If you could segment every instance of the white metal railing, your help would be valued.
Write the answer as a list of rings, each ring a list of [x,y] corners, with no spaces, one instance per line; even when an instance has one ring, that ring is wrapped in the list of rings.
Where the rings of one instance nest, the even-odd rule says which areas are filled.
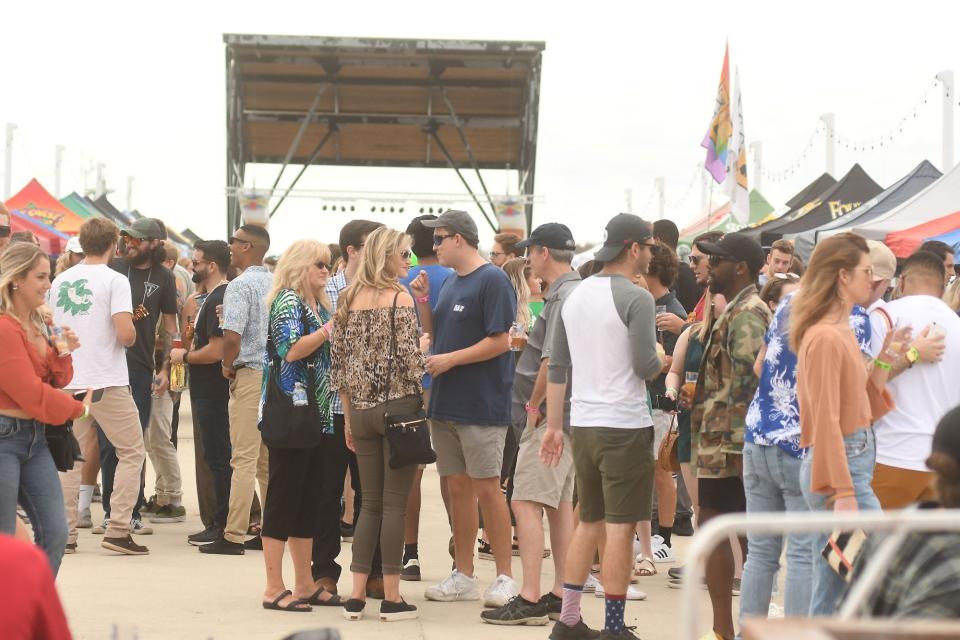
[[[707,556],[719,543],[727,541],[731,534],[776,534],[806,532],[828,532],[838,529],[862,529],[866,531],[888,531],[893,532],[880,546],[848,595],[837,617],[841,619],[851,619],[869,596],[909,531],[960,531],[960,509],[940,510],[865,511],[850,513],[817,512],[801,513],[771,513],[724,515],[711,520],[696,533],[692,540],[684,570],[681,606],[681,640],[696,640],[698,636],[699,617],[697,611],[697,598]]]

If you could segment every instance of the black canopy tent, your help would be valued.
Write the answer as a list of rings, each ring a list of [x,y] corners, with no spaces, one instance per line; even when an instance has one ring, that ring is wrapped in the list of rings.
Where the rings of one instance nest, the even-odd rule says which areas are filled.
[[[836,180],[828,173],[824,173],[804,188],[785,203],[788,208],[787,212],[775,219],[763,223],[754,227],[741,230],[759,242],[761,233],[766,230],[776,228],[780,225],[795,218],[798,211],[811,202],[821,193],[836,184]]]
[[[852,212],[865,202],[882,192],[883,188],[872,179],[859,164],[855,164],[842,179],[800,210],[792,221],[786,221],[774,228],[768,228],[761,233],[760,241],[763,246],[768,246],[785,235],[804,231],[814,228]]]
[[[540,83],[543,42],[354,38],[225,34],[227,103],[227,225],[230,233],[241,223],[237,191],[243,187],[247,163],[269,163],[282,165],[272,191],[276,190],[284,170],[290,163],[303,166],[286,190],[290,190],[310,165],[453,168],[492,227],[493,200],[480,174],[481,169],[517,170],[520,195],[533,196]],[[476,195],[460,170],[474,170],[484,193]],[[524,205],[528,232],[532,216],[532,200]],[[285,191],[270,211],[271,216],[283,202]]]

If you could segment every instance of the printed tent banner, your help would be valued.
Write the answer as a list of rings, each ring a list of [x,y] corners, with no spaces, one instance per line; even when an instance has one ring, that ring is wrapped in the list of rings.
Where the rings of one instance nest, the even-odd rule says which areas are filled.
[[[62,253],[70,236],[40,222],[19,210],[11,210],[10,215],[10,226],[12,232],[29,231],[37,238],[43,251],[50,255],[58,255]]]
[[[898,258],[905,259],[915,252],[926,239],[937,235],[955,231],[960,228],[960,210],[946,216],[925,222],[916,226],[889,234],[884,238],[884,242]]]
[[[22,190],[5,202],[6,208],[11,211],[18,211],[47,226],[52,227],[63,233],[75,235],[85,220],[63,205],[40,184],[36,179],[32,179]]]
[[[849,214],[812,229],[797,234],[784,234],[784,238],[791,239],[794,243],[796,252],[804,261],[808,261],[817,242],[821,239],[849,229],[856,224],[863,224],[877,218],[908,200],[938,179],[942,174],[931,162],[924,160],[908,174]]]
[[[768,247],[788,233],[797,233],[811,229],[831,221],[839,219],[852,212],[862,204],[882,192],[883,188],[872,179],[859,164],[855,164],[841,180],[801,208],[792,220],[779,221],[765,228],[760,235],[761,246]]]
[[[960,209],[960,164],[909,200],[867,224],[856,224],[851,230],[869,239],[882,240],[889,234],[916,226],[947,215]]]
[[[788,221],[794,219],[799,211],[805,207],[825,191],[836,184],[836,180],[827,173],[824,173],[786,202],[787,210],[781,217],[773,218],[769,215],[761,221],[741,230],[741,231],[759,242],[761,233],[765,230],[782,221]]]

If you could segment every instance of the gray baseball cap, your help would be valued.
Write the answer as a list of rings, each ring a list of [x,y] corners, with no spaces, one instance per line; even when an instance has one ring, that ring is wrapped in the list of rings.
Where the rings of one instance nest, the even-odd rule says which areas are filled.
[[[133,222],[128,228],[121,231],[121,235],[128,235],[134,238],[156,240],[163,239],[165,235],[162,228],[158,222],[151,218],[142,218]]]
[[[447,210],[441,214],[438,218],[431,220],[421,220],[421,224],[425,227],[434,229],[437,228],[445,228],[461,235],[466,239],[477,241],[479,240],[478,229],[475,222],[467,212],[459,210]]]

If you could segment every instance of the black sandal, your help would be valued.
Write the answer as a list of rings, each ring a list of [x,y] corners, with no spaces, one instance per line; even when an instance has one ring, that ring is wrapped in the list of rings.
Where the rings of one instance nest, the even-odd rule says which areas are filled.
[[[340,596],[336,594],[331,594],[331,598],[328,600],[323,600],[319,599],[319,595],[327,591],[324,587],[319,587],[312,595],[307,598],[301,599],[301,601],[310,605],[333,607],[343,607],[344,602]]]
[[[294,599],[285,606],[279,605],[280,601],[287,597],[293,595],[290,590],[286,590],[281,593],[271,602],[262,602],[263,609],[272,610],[294,612],[311,612],[312,608],[309,603],[301,599]]]

